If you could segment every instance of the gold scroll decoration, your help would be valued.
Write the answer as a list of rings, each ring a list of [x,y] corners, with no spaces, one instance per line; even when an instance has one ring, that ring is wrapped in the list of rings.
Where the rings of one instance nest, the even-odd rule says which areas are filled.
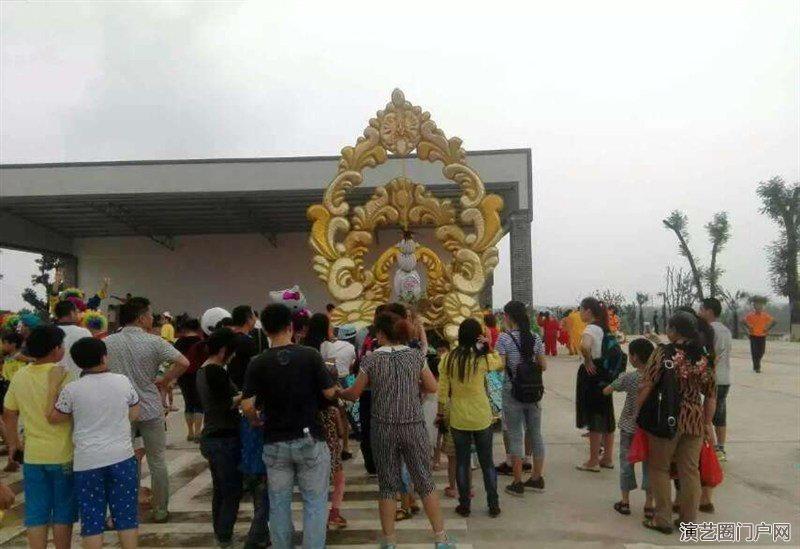
[[[446,262],[427,246],[420,245],[415,255],[428,274],[427,294],[420,312],[427,326],[441,329],[449,340],[455,340],[459,324],[466,318],[479,317],[481,310],[477,298],[498,261],[497,243],[502,236],[501,213],[503,206],[502,198],[486,192],[480,176],[468,166],[461,141],[458,137],[447,138],[431,119],[429,113],[407,101],[400,89],[395,89],[385,109],[378,111],[354,146],[343,147],[336,175],[326,189],[321,203],[309,206],[307,214],[312,224],[309,242],[313,252],[313,268],[339,306],[332,313],[333,324],[353,324],[362,327],[371,323],[376,306],[389,300],[391,293],[391,271],[399,252],[395,245],[384,251],[372,265],[367,265],[365,258],[375,240],[375,231],[386,226],[412,227],[431,226],[437,239],[450,256]],[[433,196],[423,185],[401,176],[376,188],[372,196],[364,205],[352,207],[346,200],[348,191],[362,183],[364,170],[383,164],[388,160],[388,153],[407,155],[416,150],[419,160],[441,163],[443,176],[460,187],[461,195],[457,203]]]

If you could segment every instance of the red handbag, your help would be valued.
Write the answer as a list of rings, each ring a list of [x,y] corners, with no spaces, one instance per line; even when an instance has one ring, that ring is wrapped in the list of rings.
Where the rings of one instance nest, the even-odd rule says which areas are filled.
[[[699,465],[701,481],[701,485],[705,487],[715,487],[722,483],[724,475],[714,449],[708,442],[704,442],[699,457]]]
[[[641,428],[637,426],[628,452],[627,458],[629,463],[634,464],[638,462],[646,462],[648,458],[648,451],[649,447],[647,433]]]

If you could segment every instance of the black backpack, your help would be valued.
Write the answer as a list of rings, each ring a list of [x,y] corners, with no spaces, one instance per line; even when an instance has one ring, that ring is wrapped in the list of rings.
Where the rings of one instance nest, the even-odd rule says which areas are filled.
[[[674,345],[666,345],[661,348],[661,375],[659,380],[652,389],[648,397],[641,407],[636,423],[645,431],[659,438],[673,439],[677,432],[681,401],[681,395],[678,378],[675,371],[675,365],[672,359],[676,351]]]
[[[540,401],[543,395],[544,390],[541,367],[537,364],[534,356],[532,356],[526,361],[523,357],[523,361],[517,367],[516,374],[513,374],[506,358],[506,371],[512,385],[512,395],[518,402],[526,404],[536,403]],[[522,357],[522,351],[520,343],[511,332],[505,332],[510,336]],[[534,338],[538,336],[533,335]]]

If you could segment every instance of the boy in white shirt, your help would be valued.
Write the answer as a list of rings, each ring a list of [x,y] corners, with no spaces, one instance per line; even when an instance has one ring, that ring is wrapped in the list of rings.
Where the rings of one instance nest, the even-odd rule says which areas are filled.
[[[65,373],[53,374],[50,379],[52,397],[48,419],[52,423],[73,421],[75,489],[80,513],[83,542],[85,548],[102,547],[106,507],[110,508],[114,526],[118,532],[121,546],[126,549],[136,547],[138,535],[138,473],[132,445],[130,422],[139,416],[139,397],[134,387],[126,376],[109,372],[106,363],[106,347],[103,341],[89,337],[76,341],[70,351],[72,359],[82,371],[80,378],[66,385],[58,395],[57,387]]]

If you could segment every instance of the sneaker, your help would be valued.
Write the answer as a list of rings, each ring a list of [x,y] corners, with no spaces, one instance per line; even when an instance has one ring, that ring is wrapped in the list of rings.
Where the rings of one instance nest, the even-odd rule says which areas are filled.
[[[471,511],[470,507],[463,505],[459,505],[455,508],[455,512],[459,515],[463,517],[469,517],[471,513]]]
[[[532,470],[532,464],[530,463],[523,463],[523,464],[522,468],[524,472],[528,472]]]
[[[716,453],[717,458],[719,462],[727,462],[727,456],[725,450],[722,448],[717,448]]]
[[[435,549],[454,549],[457,547],[456,543],[452,540],[448,540],[435,543]]]
[[[492,519],[497,517],[501,514],[501,510],[499,506],[495,505],[489,507],[489,515]]]
[[[543,477],[540,476],[537,480],[532,478],[524,482],[524,488],[540,493],[545,491],[545,485]]]
[[[509,494],[516,497],[523,497],[525,489],[523,482],[511,482],[513,483],[505,487],[505,491]]]
[[[513,470],[511,466],[504,462],[497,466],[496,467],[497,474],[502,475],[508,476],[513,474]]]

